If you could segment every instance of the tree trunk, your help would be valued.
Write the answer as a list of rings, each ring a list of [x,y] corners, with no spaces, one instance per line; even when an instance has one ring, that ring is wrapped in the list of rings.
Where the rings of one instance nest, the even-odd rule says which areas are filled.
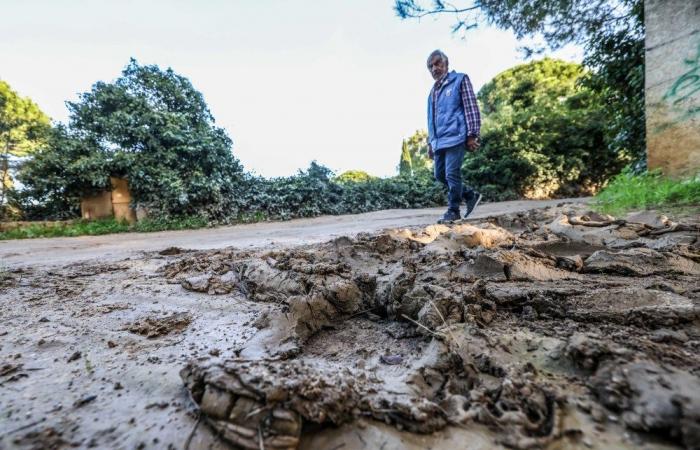
[[[6,214],[5,199],[8,186],[6,183],[9,173],[9,156],[10,144],[8,139],[5,144],[2,155],[0,155],[0,220],[4,220]]]

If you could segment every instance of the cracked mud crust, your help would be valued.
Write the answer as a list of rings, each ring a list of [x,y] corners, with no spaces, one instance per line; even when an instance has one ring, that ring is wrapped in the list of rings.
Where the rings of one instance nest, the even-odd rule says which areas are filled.
[[[199,252],[174,247],[116,263],[79,263],[63,267],[11,269],[0,279],[0,301],[9,306],[0,313],[0,448],[105,448],[276,449],[571,448],[698,448],[700,433],[700,247],[697,218],[676,221],[648,212],[620,219],[592,213],[578,207],[563,206],[452,224],[343,236],[321,244],[263,250],[225,249]]]
[[[234,280],[235,288],[249,300],[269,305],[251,340],[235,350],[236,358],[190,361],[181,376],[209,423],[222,434],[231,423],[244,435],[228,435],[231,442],[250,449],[280,435],[259,420],[210,414],[222,403],[232,404],[234,398],[244,398],[262,411],[285,411],[310,427],[336,426],[361,420],[377,420],[414,433],[432,433],[450,426],[484,425],[495,432],[494,442],[513,448],[540,448],[559,441],[590,443],[607,428],[625,426],[642,442],[652,434],[692,449],[698,433],[698,341],[700,258],[697,223],[678,224],[657,216],[650,225],[577,211],[546,210],[474,223],[462,223],[339,239],[324,244],[281,251],[197,253],[181,259],[162,270],[166,277],[180,279],[183,287],[193,290],[194,280]],[[653,383],[637,376],[625,384],[618,381],[640,365],[649,370],[671,370],[664,395],[644,394]],[[686,341],[658,338],[659,333],[685,335]],[[298,436],[296,428],[283,442],[291,449]],[[618,397],[611,401],[605,387],[612,389]],[[395,355],[397,363],[387,364],[387,355]]]

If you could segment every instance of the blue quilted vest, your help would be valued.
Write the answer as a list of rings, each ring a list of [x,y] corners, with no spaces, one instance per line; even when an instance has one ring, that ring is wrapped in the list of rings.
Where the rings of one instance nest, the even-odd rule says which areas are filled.
[[[434,114],[432,97],[434,88],[430,91],[427,110],[429,143],[434,151],[458,145],[466,141],[468,130],[461,95],[461,84],[465,75],[454,71],[448,74],[437,95],[436,110]]]

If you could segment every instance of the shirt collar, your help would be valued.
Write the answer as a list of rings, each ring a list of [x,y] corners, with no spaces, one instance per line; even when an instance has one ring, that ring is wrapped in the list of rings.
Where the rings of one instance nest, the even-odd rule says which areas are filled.
[[[448,77],[450,73],[451,72],[446,72],[445,75],[435,82],[434,86],[436,90],[440,89],[440,87],[444,84]]]

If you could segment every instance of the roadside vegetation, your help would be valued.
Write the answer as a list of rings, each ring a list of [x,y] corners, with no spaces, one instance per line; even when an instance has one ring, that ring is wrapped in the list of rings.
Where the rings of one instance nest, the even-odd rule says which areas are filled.
[[[207,226],[207,221],[201,217],[194,216],[172,219],[145,219],[137,223],[130,224],[126,221],[119,221],[113,218],[90,220],[76,220],[58,224],[37,222],[32,224],[0,232],[0,240],[58,237],[70,237],[87,235],[91,236],[127,232],[148,232],[202,228]]]
[[[683,179],[675,179],[664,177],[659,171],[654,171],[637,174],[626,168],[622,173],[615,177],[606,188],[597,195],[593,204],[594,208],[602,212],[614,215],[637,209],[670,209],[690,207],[700,207],[700,176]]]

